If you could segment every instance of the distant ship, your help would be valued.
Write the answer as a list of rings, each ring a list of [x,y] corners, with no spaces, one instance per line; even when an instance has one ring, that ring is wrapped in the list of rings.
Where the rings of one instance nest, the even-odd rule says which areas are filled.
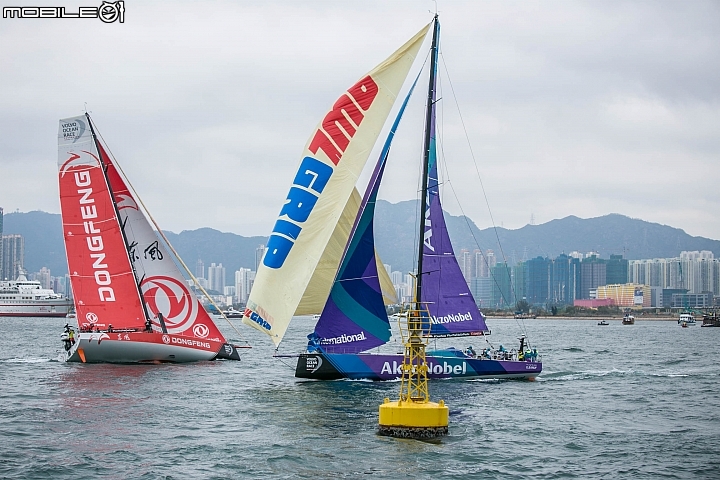
[[[63,295],[55,293],[52,289],[46,289],[42,287],[39,281],[28,281],[25,272],[21,271],[16,281],[0,281],[0,316],[45,317],[65,317],[71,309],[72,301]]]

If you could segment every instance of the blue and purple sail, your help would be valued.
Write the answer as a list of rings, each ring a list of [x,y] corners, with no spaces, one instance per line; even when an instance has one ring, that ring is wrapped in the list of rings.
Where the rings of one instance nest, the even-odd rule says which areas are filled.
[[[436,72],[431,72],[432,92],[432,100],[430,104],[429,126],[427,204],[425,208],[425,226],[423,239],[422,286],[420,302],[429,310],[430,336],[442,337],[490,334],[485,321],[473,298],[456,259],[447,229],[440,201],[436,146]],[[439,35],[439,23],[436,27]],[[437,48],[434,53],[437,57]],[[432,64],[437,66],[437,61]]]
[[[417,76],[398,113],[383,147],[363,198],[330,294],[316,326],[312,339],[320,344],[323,350],[330,353],[358,353],[384,344],[389,340],[391,335],[389,322],[382,296],[375,255],[374,232],[374,216],[377,196],[392,141],[400,121],[419,77]]]
[[[327,353],[359,353],[384,344],[391,338],[390,325],[383,301],[378,276],[374,240],[374,217],[376,200],[392,141],[405,109],[417,83],[416,78],[396,117],[369,182],[332,288],[311,340],[318,343]],[[489,333],[483,317],[476,305],[456,260],[446,227],[439,197],[435,148],[434,102],[433,104],[430,177],[428,181],[428,204],[423,261],[425,275],[421,301],[428,307],[432,336],[461,336]]]
[[[299,355],[295,376],[301,378],[327,380],[344,378],[380,380],[400,378],[404,356],[400,353],[390,354],[369,351],[388,342],[391,332],[380,285],[374,242],[374,214],[378,191],[385,169],[391,144],[410,97],[418,81],[417,77],[398,112],[374,169],[360,206],[329,295],[314,331],[309,336],[308,352]],[[433,337],[449,337],[490,334],[489,329],[473,298],[456,259],[446,226],[439,193],[436,142],[436,72],[431,70],[426,120],[423,168],[423,194],[420,227],[423,242],[418,241],[416,300],[428,314],[429,335]],[[471,350],[461,351],[451,347],[427,353],[428,378],[533,378],[542,371],[542,363],[530,356],[520,359],[518,354],[487,348],[480,356]],[[438,45],[434,42],[431,69],[436,70]],[[434,39],[439,35],[439,24],[436,17]],[[523,338],[519,351],[524,351]]]

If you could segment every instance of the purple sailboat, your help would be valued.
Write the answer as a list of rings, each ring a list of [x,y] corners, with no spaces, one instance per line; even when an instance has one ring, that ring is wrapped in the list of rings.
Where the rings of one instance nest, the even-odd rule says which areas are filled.
[[[357,379],[388,380],[400,377],[404,354],[369,351],[387,343],[391,337],[390,325],[383,301],[375,254],[374,223],[375,203],[395,132],[417,83],[417,78],[398,112],[369,182],[325,306],[309,339],[307,352],[299,355],[295,377],[326,380],[346,378]],[[416,290],[418,301],[427,311],[427,337],[483,336],[491,334],[478,308],[459,267],[446,227],[439,192],[435,131],[437,45],[432,46],[425,138],[424,181],[420,230],[423,242],[417,263]],[[471,350],[461,351],[452,348],[427,352],[428,378],[533,378],[541,372],[542,364],[526,347],[523,336],[519,349],[513,352],[499,351],[488,348],[478,354]],[[434,23],[435,37],[439,38],[439,21]]]

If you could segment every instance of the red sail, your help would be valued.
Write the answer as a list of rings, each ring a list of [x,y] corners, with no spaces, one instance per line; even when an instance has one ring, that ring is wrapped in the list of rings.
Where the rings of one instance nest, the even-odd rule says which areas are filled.
[[[76,117],[60,121],[58,162],[59,168],[59,186],[64,238],[72,288],[76,306],[78,324],[82,328],[93,327],[103,330],[111,327],[115,329],[140,329],[145,327],[145,317],[129,259],[106,181],[102,171],[95,146],[86,117]]]
[[[125,233],[136,275],[142,280],[141,287],[142,294],[155,331],[162,331],[158,316],[162,313],[166,331],[173,334],[225,342],[224,337],[192,291],[164,245],[160,240],[140,208],[132,193],[101,144],[98,144],[103,162],[107,168],[106,172]]]

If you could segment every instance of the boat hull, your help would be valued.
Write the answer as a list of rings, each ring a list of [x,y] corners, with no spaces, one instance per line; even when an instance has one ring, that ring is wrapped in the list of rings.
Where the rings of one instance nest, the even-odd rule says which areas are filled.
[[[68,300],[66,301],[62,300],[44,301],[41,300],[23,304],[19,303],[0,303],[0,317],[65,317],[70,311],[72,306],[72,302]]]
[[[237,348],[231,345],[216,341],[204,339],[197,339],[175,335],[156,333],[134,332],[94,332],[90,333],[80,333],[76,338],[76,342],[69,351],[65,353],[65,361],[70,362],[95,363],[182,363],[213,360],[217,358],[222,358],[239,360]]]
[[[401,377],[402,354],[391,355],[366,353],[356,354],[321,353],[308,353],[299,355],[295,375],[299,378],[322,380],[351,379],[392,380]],[[425,358],[428,365],[428,378],[434,379],[451,378],[477,378],[530,379],[540,374],[542,370],[542,362],[534,362],[495,360],[453,356],[429,355]]]

